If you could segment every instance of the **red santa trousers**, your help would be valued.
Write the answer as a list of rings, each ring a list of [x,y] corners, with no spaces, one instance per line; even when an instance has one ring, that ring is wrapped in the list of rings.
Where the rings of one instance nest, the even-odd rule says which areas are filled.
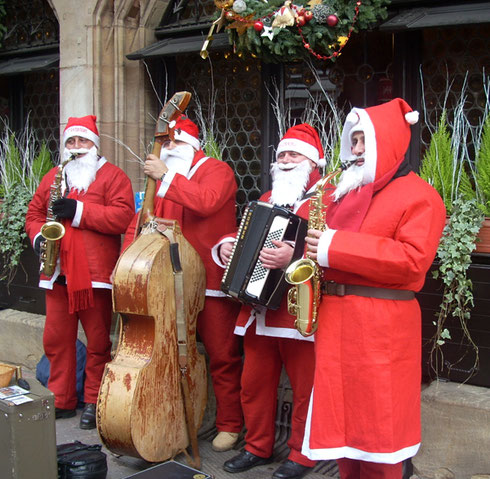
[[[337,460],[341,479],[402,479],[402,463],[392,464],[387,464],[368,462],[344,458]]]
[[[47,387],[55,394],[55,408],[73,409],[77,406],[76,383],[76,343],[78,328],[79,319],[87,336],[87,348],[84,391],[84,402],[89,403],[96,403],[100,384],[105,365],[111,358],[110,353],[111,349],[110,334],[112,312],[111,289],[93,289],[94,307],[72,314],[68,313],[68,296],[66,287],[55,283],[53,290],[46,290],[46,320],[43,337],[43,344],[46,355],[50,362],[50,375]]]
[[[247,329],[244,340],[245,359],[242,377],[242,404],[247,432],[245,438],[246,444],[245,449],[258,456],[266,458],[272,455],[275,439],[275,424],[277,405],[277,392],[283,363],[291,384],[293,395],[293,406],[291,420],[291,434],[287,444],[290,448],[289,459],[305,466],[312,467],[316,464],[301,453],[305,424],[313,382],[314,368],[314,342],[286,338],[255,335],[255,324]]]
[[[241,305],[237,302],[223,297],[206,296],[204,308],[199,315],[197,321],[197,330],[200,338],[203,343],[209,358],[209,367],[216,400],[216,426],[219,431],[240,432],[243,426],[243,417],[240,402],[240,380],[242,368],[241,339],[234,334],[235,321]]]

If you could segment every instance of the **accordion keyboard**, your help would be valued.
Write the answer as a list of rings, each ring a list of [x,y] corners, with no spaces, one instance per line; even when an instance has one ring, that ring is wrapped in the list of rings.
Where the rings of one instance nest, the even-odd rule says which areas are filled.
[[[251,275],[246,289],[247,293],[255,297],[259,297],[269,274],[271,270],[264,268],[259,258],[257,262]],[[273,240],[280,241],[283,237],[289,222],[287,218],[278,216],[274,218],[264,243],[263,247],[268,248],[275,248],[272,242]]]

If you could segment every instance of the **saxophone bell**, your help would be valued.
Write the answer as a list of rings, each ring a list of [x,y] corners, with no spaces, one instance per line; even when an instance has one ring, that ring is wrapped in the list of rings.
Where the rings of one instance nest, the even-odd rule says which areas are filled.
[[[40,263],[40,272],[49,277],[53,275],[56,268],[60,247],[60,241],[65,233],[65,227],[61,223],[57,221],[52,209],[54,202],[62,197],[61,190],[62,177],[63,171],[67,163],[77,158],[78,154],[72,154],[69,158],[62,163],[55,175],[53,183],[50,188],[50,194],[47,212],[46,222],[41,228],[40,232],[46,241],[41,242]]]
[[[40,233],[45,240],[41,245],[41,251],[40,258],[41,262],[40,267],[40,272],[49,277],[53,275],[55,270],[59,253],[60,244],[59,240],[65,235],[65,229],[63,225],[56,221],[49,221],[42,226]]]
[[[316,331],[318,324],[318,312],[321,300],[321,292],[322,272],[317,262],[307,258],[303,258],[291,263],[286,270],[285,276],[285,280],[293,286],[288,293],[288,312],[296,316],[295,327],[303,336],[310,336]],[[315,229],[323,231],[325,228],[325,214],[323,202],[323,197],[325,193],[324,189],[333,178],[342,172],[340,168],[323,177],[317,184],[315,190],[315,195],[311,198],[310,203],[308,223],[308,229]]]
[[[316,273],[315,264],[310,258],[302,258],[291,263],[286,270],[285,275],[285,281],[294,286],[288,292],[288,313],[296,317],[295,328],[305,337],[312,335],[316,331],[317,327],[316,317],[313,309],[315,294],[314,290],[315,286],[313,279]]]

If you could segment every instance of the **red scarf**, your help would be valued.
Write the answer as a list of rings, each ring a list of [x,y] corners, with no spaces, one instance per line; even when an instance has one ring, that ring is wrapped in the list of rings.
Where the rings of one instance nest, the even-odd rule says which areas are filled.
[[[83,231],[77,228],[71,227],[71,220],[64,220],[65,234],[61,242],[60,253],[60,263],[61,269],[66,278],[70,314],[93,307],[93,296],[91,279],[83,237]],[[68,198],[77,199],[79,193],[75,190],[68,195]]]

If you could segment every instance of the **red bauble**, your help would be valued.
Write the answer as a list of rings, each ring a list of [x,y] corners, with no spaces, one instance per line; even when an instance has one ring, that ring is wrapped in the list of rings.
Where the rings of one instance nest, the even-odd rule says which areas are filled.
[[[304,19],[305,17],[306,22],[308,22],[313,18],[313,14],[312,11],[308,10],[306,10],[304,14]]]
[[[308,49],[309,51],[310,47],[309,43],[305,43],[304,45],[305,49]]]
[[[262,22],[260,21],[256,21],[253,26],[254,26],[255,31],[259,32],[262,31],[264,26]]]
[[[231,11],[226,11],[225,16],[226,19],[230,21],[234,19],[234,13]]]
[[[306,24],[306,20],[304,16],[301,15],[297,17],[296,22],[300,27],[304,26]]]
[[[339,18],[335,15],[332,14],[327,17],[327,22],[328,26],[333,27],[334,27],[338,24]]]

